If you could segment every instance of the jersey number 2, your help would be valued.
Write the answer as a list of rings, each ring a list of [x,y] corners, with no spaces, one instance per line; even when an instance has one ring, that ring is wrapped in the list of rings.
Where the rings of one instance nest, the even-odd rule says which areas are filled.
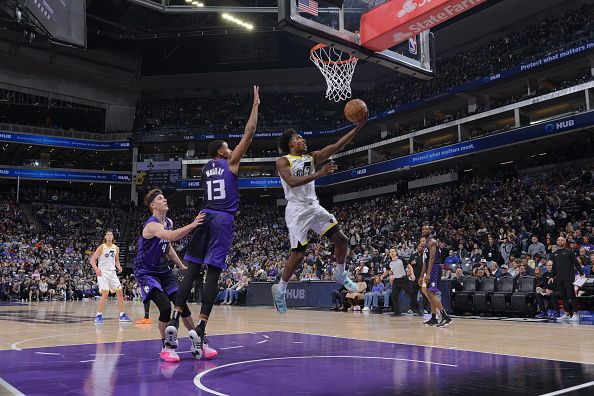
[[[207,196],[208,200],[221,200],[226,198],[225,187],[225,181],[222,179],[218,180],[210,180],[206,182],[207,188]]]

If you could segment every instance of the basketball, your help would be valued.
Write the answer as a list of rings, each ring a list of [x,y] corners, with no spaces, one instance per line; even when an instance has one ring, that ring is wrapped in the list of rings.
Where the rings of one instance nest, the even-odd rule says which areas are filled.
[[[360,99],[353,99],[346,103],[344,110],[344,114],[348,121],[355,123],[357,123],[361,121],[365,115],[367,111],[367,106],[365,102]]]

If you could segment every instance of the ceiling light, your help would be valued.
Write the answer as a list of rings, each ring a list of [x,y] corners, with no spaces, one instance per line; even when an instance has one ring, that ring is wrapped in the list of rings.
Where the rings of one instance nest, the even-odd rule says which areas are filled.
[[[204,7],[204,3],[199,1],[191,1],[191,4],[197,7]],[[187,0],[186,1],[187,3]]]
[[[249,30],[251,30],[255,27],[251,24],[243,21],[229,14],[225,13],[222,14],[223,19],[225,19],[229,21],[237,24]]]
[[[511,161],[503,162],[500,163],[500,165],[505,165],[510,164],[514,162],[512,159]]]

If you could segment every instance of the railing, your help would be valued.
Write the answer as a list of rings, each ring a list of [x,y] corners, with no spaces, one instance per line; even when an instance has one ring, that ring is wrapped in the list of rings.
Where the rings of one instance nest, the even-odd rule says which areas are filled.
[[[132,137],[132,133],[96,133],[81,131],[74,131],[52,128],[36,127],[13,124],[0,123],[0,131],[5,132],[14,132],[25,133],[48,136],[67,137],[72,138],[101,141],[112,141],[125,140]]]

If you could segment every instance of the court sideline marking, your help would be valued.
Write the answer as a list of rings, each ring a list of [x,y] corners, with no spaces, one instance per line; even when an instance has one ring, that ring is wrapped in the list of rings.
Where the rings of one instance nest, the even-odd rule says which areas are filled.
[[[6,381],[4,379],[0,378],[0,385],[6,389],[10,392],[10,394],[17,396],[25,396],[24,394],[10,384]]]
[[[594,381],[593,381],[586,383],[568,388],[563,389],[549,393],[543,394],[540,396],[552,396],[564,394],[572,391],[582,389],[588,387],[594,386]]]

